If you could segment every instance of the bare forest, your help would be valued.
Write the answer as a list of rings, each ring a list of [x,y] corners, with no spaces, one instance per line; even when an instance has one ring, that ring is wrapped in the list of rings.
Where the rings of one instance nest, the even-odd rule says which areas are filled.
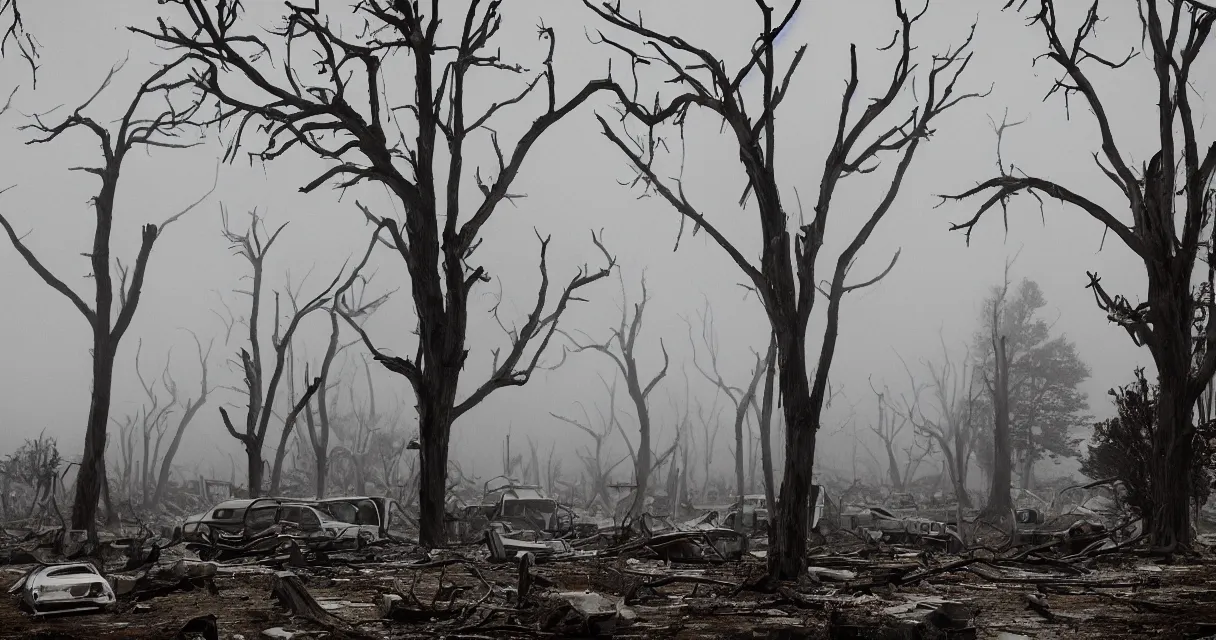
[[[1216,130],[1207,125],[1216,6],[1199,0],[909,0],[698,2],[490,0],[173,0],[103,3],[0,0],[0,138],[7,177],[0,184],[0,343],[6,356],[0,379],[0,622],[18,638],[500,638],[562,637],[1055,638],[1216,638]]]

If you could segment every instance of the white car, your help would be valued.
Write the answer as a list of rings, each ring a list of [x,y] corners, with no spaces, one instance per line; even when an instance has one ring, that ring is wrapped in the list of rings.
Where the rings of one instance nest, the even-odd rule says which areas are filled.
[[[113,604],[116,599],[110,584],[93,565],[86,563],[72,563],[40,566],[33,569],[10,588],[9,593],[22,592],[22,604],[36,615],[58,614],[103,609]]]

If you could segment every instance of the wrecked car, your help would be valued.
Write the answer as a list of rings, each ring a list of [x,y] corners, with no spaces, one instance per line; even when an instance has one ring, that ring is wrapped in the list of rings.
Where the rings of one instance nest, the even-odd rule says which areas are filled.
[[[734,530],[718,527],[713,527],[689,531],[677,530],[654,534],[646,544],[660,558],[667,561],[694,563],[699,562],[738,561],[748,549],[748,537]]]
[[[220,505],[200,518],[195,517],[183,527],[183,536],[189,543],[187,548],[195,550],[204,560],[280,551],[295,544],[316,551],[332,551],[358,549],[377,538],[378,525],[360,525],[342,521],[306,502],[287,501],[279,498],[261,498],[253,500],[232,501]],[[241,520],[233,522],[239,511]]]
[[[575,527],[576,516],[573,510],[544,495],[539,486],[518,484],[507,478],[500,477],[491,479],[485,483],[483,497],[478,504],[465,506],[452,524],[454,536],[465,541],[474,540],[482,536],[491,523],[503,523],[512,531],[527,531],[539,535],[558,537],[572,536],[588,527]],[[506,481],[493,488],[489,488],[495,480]]]
[[[21,591],[21,605],[36,615],[62,614],[103,609],[115,603],[115,595],[109,583],[91,563],[73,563],[71,564],[45,565],[36,567],[15,583],[9,590],[10,595]]]
[[[199,543],[209,542],[216,531],[229,534],[238,535],[245,529],[245,515],[249,506],[256,502],[260,502],[267,499],[236,499],[221,502],[208,511],[187,517],[182,526],[182,536],[185,541]]]
[[[847,515],[847,523],[850,529],[863,538],[891,542],[901,542],[918,543],[944,547],[951,553],[964,547],[955,525],[923,517],[897,515],[882,507],[866,507]]]
[[[329,498],[320,500],[302,500],[297,502],[304,504],[308,504],[337,521],[357,525],[377,539],[385,538],[403,541],[410,521],[398,501],[387,497],[376,497],[358,496]]]
[[[769,513],[766,497],[761,494],[751,494],[743,496],[741,501],[736,501],[736,508],[728,513],[722,521],[722,528],[750,531],[754,534],[767,534]],[[814,531],[822,519],[825,507],[825,489],[818,485],[816,493],[817,498],[814,507],[809,514],[810,519],[809,528]]]

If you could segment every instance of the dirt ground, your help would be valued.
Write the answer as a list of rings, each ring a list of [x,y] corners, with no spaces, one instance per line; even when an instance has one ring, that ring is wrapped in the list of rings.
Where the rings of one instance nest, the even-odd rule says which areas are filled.
[[[1216,634],[1216,558],[1195,557],[1172,564],[1153,564],[1134,558],[1108,558],[1073,575],[999,571],[975,566],[937,573],[908,586],[866,585],[862,579],[830,583],[825,575],[763,593],[736,587],[763,574],[763,561],[749,556],[743,562],[712,566],[667,564],[652,560],[579,558],[539,564],[532,569],[533,585],[522,606],[517,605],[518,568],[512,563],[493,564],[451,551],[452,565],[419,569],[371,555],[293,570],[320,605],[340,620],[327,629],[282,608],[271,593],[277,567],[221,565],[212,587],[179,591],[138,601],[126,596],[111,612],[38,619],[19,611],[16,595],[0,605],[0,638],[127,639],[174,639],[185,622],[199,615],[215,614],[221,639],[261,639],[265,630],[279,628],[300,638],[482,638],[569,637],[594,633],[624,638],[934,638],[938,637],[1102,639],[1125,638],[1200,638]],[[618,604],[614,628],[575,629],[551,624],[567,593],[591,590]],[[409,607],[433,613],[417,623],[380,620],[377,606],[383,594],[401,593]],[[936,627],[914,626],[949,603],[970,619],[975,631],[944,632]],[[0,568],[0,587],[12,585],[29,566]],[[650,587],[646,584],[672,575],[699,580],[700,584],[676,583]],[[950,556],[924,560],[924,571],[951,563]],[[1047,602],[1046,614],[1029,609],[1027,596]]]

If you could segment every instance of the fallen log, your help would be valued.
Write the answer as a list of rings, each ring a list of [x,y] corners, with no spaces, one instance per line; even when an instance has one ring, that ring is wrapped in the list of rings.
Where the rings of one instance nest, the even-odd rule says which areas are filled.
[[[291,571],[280,571],[275,573],[272,584],[272,593],[282,605],[293,613],[323,625],[339,625],[341,621],[321,607],[308,591],[298,576]]]
[[[328,612],[313,598],[297,575],[289,571],[280,571],[275,573],[272,583],[272,593],[282,605],[294,614],[311,621],[340,637],[349,637],[366,639],[377,638],[357,630],[344,621]]]

